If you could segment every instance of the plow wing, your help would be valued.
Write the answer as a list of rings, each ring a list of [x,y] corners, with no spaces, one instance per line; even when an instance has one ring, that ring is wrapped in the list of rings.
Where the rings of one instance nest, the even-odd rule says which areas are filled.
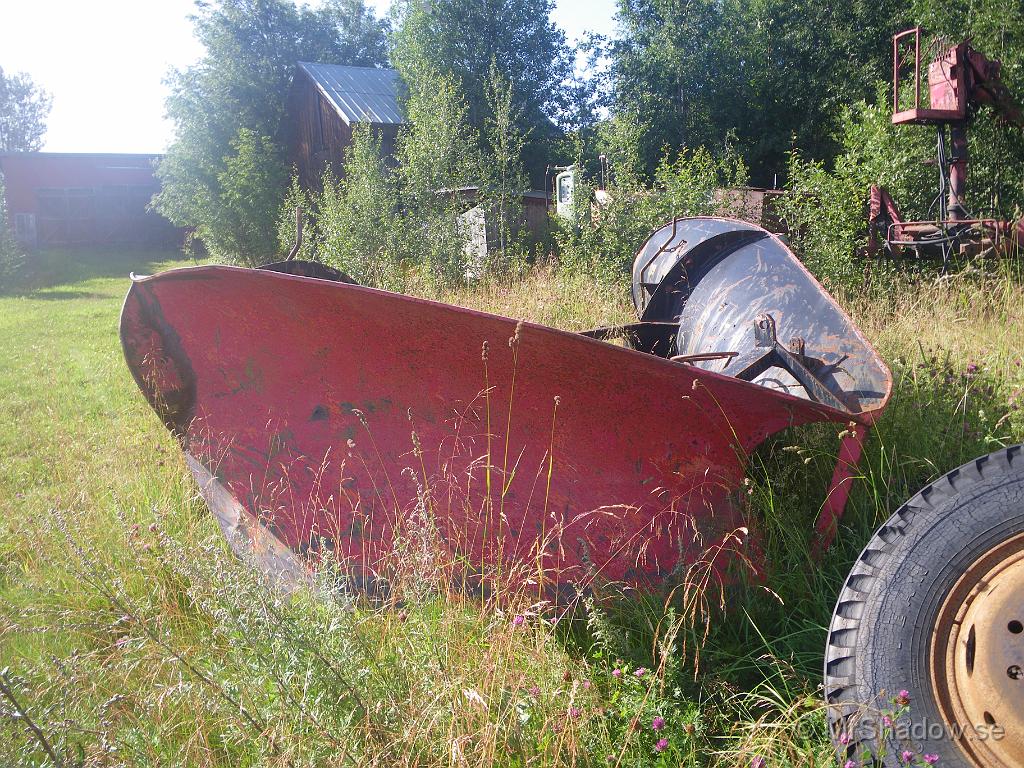
[[[693,273],[686,295],[666,287],[678,301],[638,300],[642,322],[624,329],[577,334],[420,299],[314,277],[224,266],[199,266],[132,280],[120,322],[126,362],[147,399],[179,441],[205,498],[236,549],[250,552],[271,572],[292,581],[327,553],[342,562],[355,581],[368,587],[408,526],[428,526],[464,575],[485,573],[493,566],[518,566],[554,592],[614,582],[647,588],[678,582],[696,562],[716,571],[751,546],[735,491],[743,484],[746,456],[769,435],[792,426],[819,420],[868,425],[888,398],[888,372],[838,308],[779,240],[758,229],[720,220],[683,220],[672,224],[673,241],[651,258],[671,230],[657,231],[636,259],[655,261],[669,255],[660,275]],[[793,312],[806,304],[845,322],[845,337],[821,341],[840,349],[827,376],[815,355],[814,327],[836,327]],[[758,277],[783,282],[772,295],[729,309],[728,322],[714,330],[715,301],[756,291]],[[700,279],[720,287],[702,300],[700,335],[684,328],[686,299],[699,297]],[[800,350],[774,343],[776,329],[801,328],[810,329]],[[855,364],[847,384],[837,372],[844,360]],[[748,368],[750,382],[731,374],[733,364]],[[632,349],[598,339],[622,335]],[[652,320],[644,309],[663,306],[665,315]],[[724,263],[735,279],[715,282]],[[665,281],[646,278],[654,290]]]

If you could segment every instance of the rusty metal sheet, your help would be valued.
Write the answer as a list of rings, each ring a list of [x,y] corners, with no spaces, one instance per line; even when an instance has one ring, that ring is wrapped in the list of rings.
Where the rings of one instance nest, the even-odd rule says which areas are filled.
[[[542,567],[547,579],[569,597],[579,588],[612,581],[649,589],[678,582],[689,565],[701,559],[721,571],[734,551],[759,559],[736,496],[744,478],[745,457],[768,436],[788,427],[813,421],[848,422],[848,412],[693,364],[680,363],[577,334],[397,294],[305,276],[221,266],[182,268],[133,281],[122,312],[121,334],[126,360],[146,398],[180,441],[208,502],[237,541],[262,542],[253,553],[281,575],[302,570],[288,552],[314,559],[327,550],[345,562],[363,585],[372,583],[402,524],[425,512],[436,527],[442,546],[470,570],[498,562]]]

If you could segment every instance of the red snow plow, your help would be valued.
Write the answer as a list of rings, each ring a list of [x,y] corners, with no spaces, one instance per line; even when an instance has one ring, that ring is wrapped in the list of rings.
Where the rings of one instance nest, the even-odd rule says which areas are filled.
[[[639,321],[623,327],[573,333],[351,284],[344,275],[317,264],[289,261],[258,269],[202,265],[134,279],[122,312],[121,336],[128,365],[151,405],[179,440],[204,497],[236,549],[253,552],[266,570],[286,579],[297,579],[326,552],[341,562],[357,584],[370,587],[379,581],[379,565],[416,505],[426,509],[451,557],[477,574],[498,562],[532,567],[554,597],[610,582],[651,589],[674,584],[698,561],[721,574],[731,560],[758,563],[758,546],[738,499],[748,454],[773,433],[808,422],[833,421],[845,432],[833,483],[817,526],[827,541],[842,510],[863,434],[884,407],[890,392],[890,373],[853,324],[780,239],[753,225],[725,219],[699,218],[673,221],[654,232],[635,257],[632,288]]]

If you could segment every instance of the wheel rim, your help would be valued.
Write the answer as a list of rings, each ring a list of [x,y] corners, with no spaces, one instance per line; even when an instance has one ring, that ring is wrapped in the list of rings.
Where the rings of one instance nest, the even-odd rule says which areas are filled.
[[[970,566],[949,594],[939,612],[932,637],[931,670],[935,697],[948,734],[960,747],[974,765],[983,768],[1007,768],[1024,765],[1024,533],[999,544]]]

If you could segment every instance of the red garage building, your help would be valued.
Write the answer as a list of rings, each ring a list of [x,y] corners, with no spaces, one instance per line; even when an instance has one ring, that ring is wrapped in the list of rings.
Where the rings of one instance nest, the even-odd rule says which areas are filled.
[[[160,215],[147,209],[151,198],[161,188],[153,170],[161,155],[139,154],[21,152],[0,154],[0,168],[6,193],[6,204],[9,224],[17,240],[28,247],[128,245],[167,245],[181,240],[181,231]]]

